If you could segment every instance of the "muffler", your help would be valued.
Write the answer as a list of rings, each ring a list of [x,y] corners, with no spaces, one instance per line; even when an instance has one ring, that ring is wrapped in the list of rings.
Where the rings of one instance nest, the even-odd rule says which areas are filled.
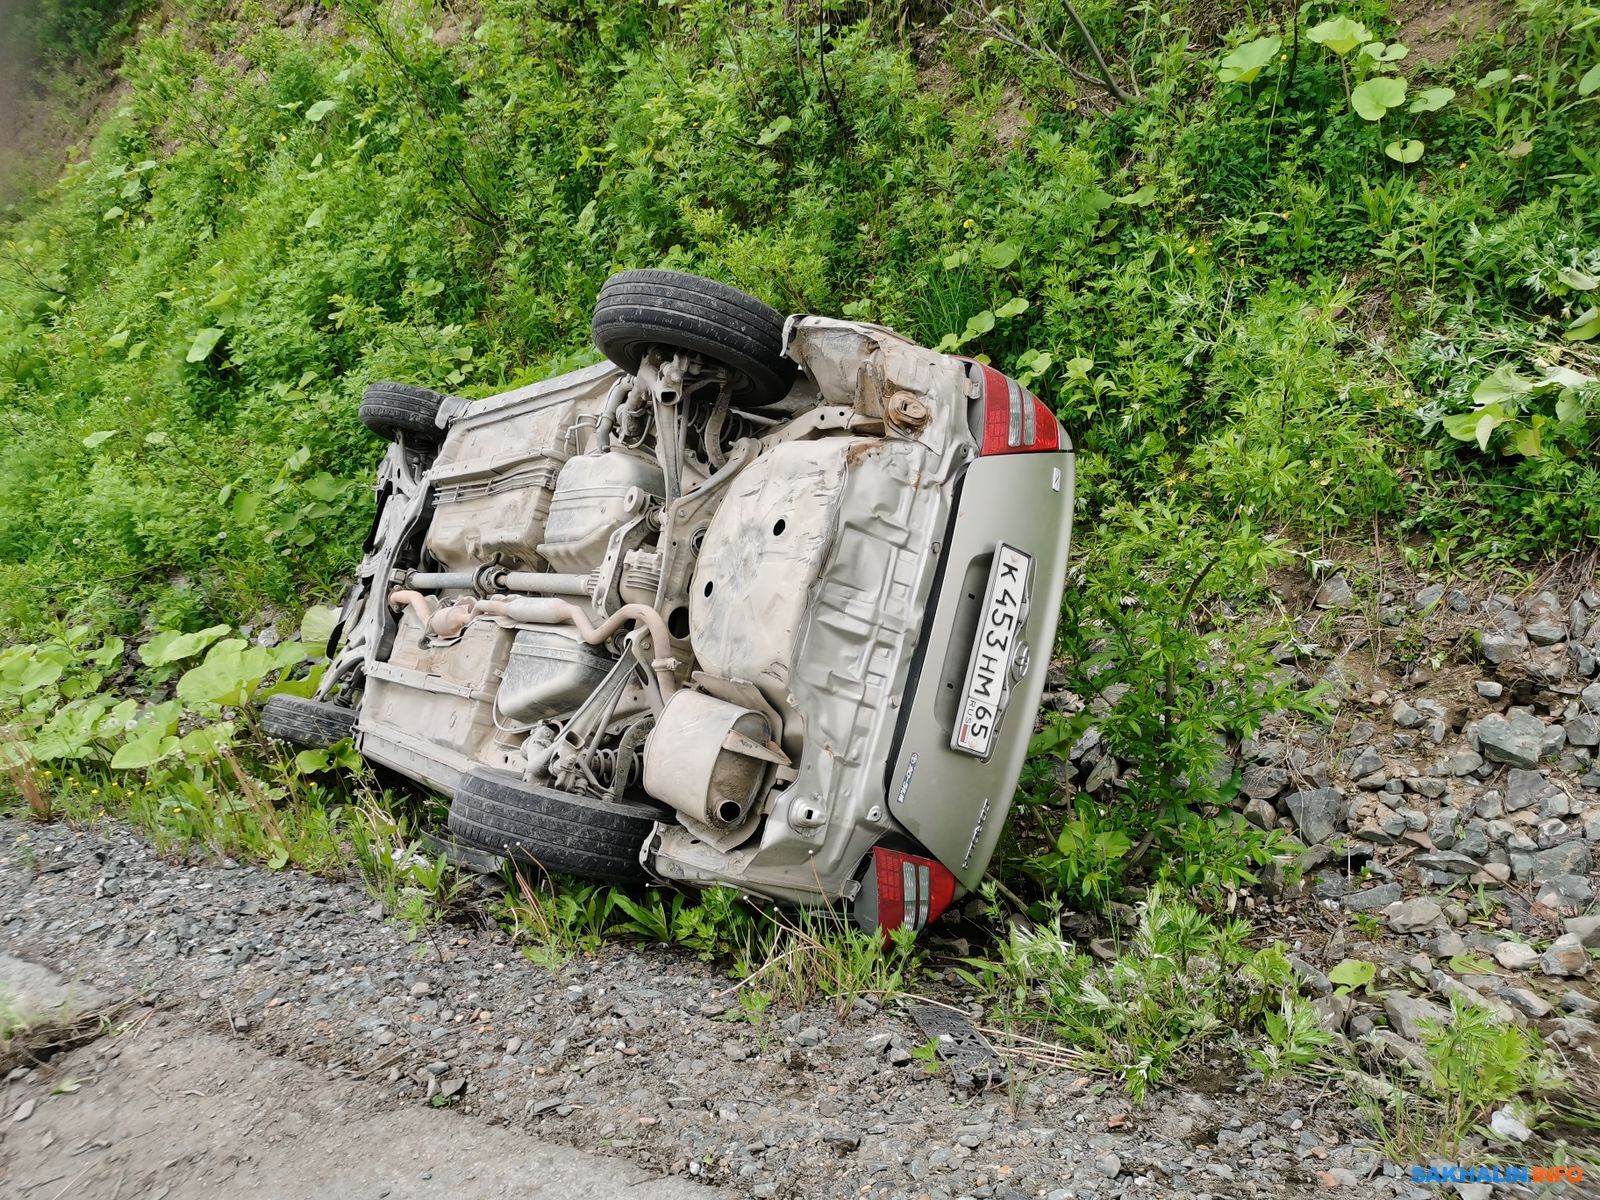
[[[644,750],[643,786],[650,795],[675,809],[695,835],[722,851],[744,840],[758,811],[756,803],[769,767],[789,764],[789,760],[772,740],[772,731],[765,715],[701,693],[683,690],[672,695],[657,720]]]

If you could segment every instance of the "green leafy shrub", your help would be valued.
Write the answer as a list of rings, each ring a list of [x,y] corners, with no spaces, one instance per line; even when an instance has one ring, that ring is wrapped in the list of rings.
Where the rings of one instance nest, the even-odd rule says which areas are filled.
[[[1131,867],[1153,850],[1151,873],[1218,893],[1256,881],[1254,870],[1274,854],[1273,838],[1245,827],[1225,808],[1237,784],[1218,768],[1229,740],[1252,736],[1269,713],[1320,713],[1316,693],[1303,691],[1278,668],[1272,653],[1277,631],[1234,619],[1219,610],[1259,590],[1265,568],[1288,561],[1287,551],[1245,518],[1221,527],[1199,512],[1153,502],[1112,514],[1121,536],[1104,548],[1095,570],[1069,589],[1059,646],[1071,689],[1092,700],[1087,708],[1071,717],[1048,714],[1031,750],[1063,758],[1092,723],[1106,751],[1136,768],[1099,800],[1080,795],[1051,847],[1027,863],[1054,894],[1103,902]]]

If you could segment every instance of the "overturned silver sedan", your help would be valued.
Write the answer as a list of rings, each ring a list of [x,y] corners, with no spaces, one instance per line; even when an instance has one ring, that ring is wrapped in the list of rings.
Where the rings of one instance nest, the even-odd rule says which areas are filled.
[[[599,293],[592,328],[607,362],[474,402],[400,384],[369,387],[361,419],[393,442],[378,472],[376,516],[316,700],[273,697],[263,716],[268,732],[310,746],[350,736],[366,759],[450,797],[449,831],[458,842],[515,862],[597,879],[730,887],[783,904],[849,906],[863,927],[922,928],[982,876],[998,843],[1025,756],[1058,617],[1072,522],[1073,452],[1049,407],[988,365],[929,351],[877,325],[778,312],[726,285],[663,269],[616,274]]]

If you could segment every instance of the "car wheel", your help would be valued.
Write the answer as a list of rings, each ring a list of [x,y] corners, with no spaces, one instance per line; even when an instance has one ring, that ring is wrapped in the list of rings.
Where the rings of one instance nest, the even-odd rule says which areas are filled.
[[[268,698],[261,712],[261,727],[267,735],[306,748],[323,749],[352,736],[356,716],[354,710],[332,703],[285,695],[276,695]]]
[[[788,391],[797,365],[783,354],[783,315],[736,288],[696,276],[671,270],[647,269],[616,273],[602,286],[591,323],[596,346],[613,362],[629,373],[636,373],[649,346],[658,345],[697,352],[734,370],[739,377],[733,400],[742,407],[759,408],[778,403]]]
[[[455,793],[448,818],[449,831],[462,841],[544,869],[608,882],[633,883],[647,878],[638,856],[662,811],[652,806],[628,801],[603,801],[530,784],[511,774],[480,770],[465,775]]]
[[[417,442],[432,445],[442,440],[443,432],[437,425],[438,412],[446,396],[426,388],[393,382],[380,382],[369,385],[364,391],[359,412],[361,422],[371,431],[390,441],[403,434]]]

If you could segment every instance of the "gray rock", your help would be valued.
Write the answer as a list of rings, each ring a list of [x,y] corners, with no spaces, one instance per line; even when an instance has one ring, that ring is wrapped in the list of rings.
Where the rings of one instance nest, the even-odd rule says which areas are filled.
[[[1351,764],[1348,772],[1351,779],[1359,780],[1372,775],[1383,770],[1385,766],[1384,760],[1379,752],[1373,747],[1369,745],[1360,752]]]
[[[1570,910],[1581,909],[1593,902],[1594,891],[1589,879],[1580,875],[1557,875],[1543,881],[1536,896],[1536,902],[1549,908],[1559,910]]]
[[[1446,929],[1439,932],[1433,944],[1432,952],[1437,958],[1448,959],[1466,953],[1469,947],[1464,938],[1453,930]]]
[[[1503,985],[1496,990],[1496,996],[1518,1011],[1530,1017],[1541,1019],[1549,1015],[1552,1010],[1551,1005],[1537,994],[1525,988],[1507,985]]]
[[[1342,573],[1337,573],[1322,583],[1313,597],[1313,604],[1320,609],[1330,609],[1347,607],[1354,603],[1355,598],[1353,590],[1346,576]]]
[[[1328,995],[1334,990],[1334,986],[1327,976],[1308,962],[1298,956],[1290,955],[1288,960],[1291,967],[1306,989],[1321,995]]]
[[[1349,892],[1349,883],[1344,875],[1335,873],[1321,873],[1316,876],[1316,881],[1313,888],[1313,895],[1319,899],[1341,899]]]
[[[1456,998],[1489,1012],[1505,1023],[1512,1024],[1520,1023],[1520,1017],[1517,1011],[1504,1001],[1484,994],[1475,988],[1441,970],[1433,970],[1428,978],[1435,992],[1447,998]],[[1494,976],[1486,977],[1489,983],[1498,983]]]
[[[1592,611],[1581,596],[1573,599],[1566,611],[1567,622],[1571,628],[1569,636],[1575,640],[1584,638],[1589,630],[1589,623]]]
[[[1568,990],[1563,992],[1559,999],[1559,1006],[1564,1011],[1586,1016],[1600,1016],[1600,1001],[1574,990]]]
[[[1437,1004],[1422,998],[1399,993],[1392,993],[1384,999],[1384,1006],[1391,1028],[1408,1041],[1419,1043],[1424,1039],[1423,1021],[1437,1022],[1441,1025],[1449,1025],[1450,1011]]]
[[[1528,877],[1535,883],[1543,883],[1561,875],[1587,875],[1590,855],[1586,841],[1574,840],[1530,854]]]
[[[1592,678],[1600,667],[1600,661],[1595,651],[1578,642],[1569,642],[1566,646],[1566,654],[1574,672],[1581,678]]]
[[[1588,974],[1591,965],[1588,953],[1577,935],[1565,932],[1552,943],[1551,947],[1541,956],[1540,965],[1544,974],[1554,977],[1579,977]]]
[[[1491,840],[1503,840],[1492,837],[1496,830],[1503,826],[1509,831],[1512,827],[1502,821],[1488,822],[1478,819],[1473,819],[1467,823],[1458,838],[1455,848],[1456,852],[1479,861],[1484,861],[1489,853]]]
[[[1443,779],[1431,777],[1417,777],[1406,781],[1408,789],[1415,793],[1431,799],[1437,799],[1443,797],[1447,790],[1447,785]]]
[[[1414,596],[1412,602],[1413,609],[1419,613],[1427,611],[1437,605],[1444,596],[1446,588],[1441,584],[1433,584],[1420,589]]]
[[[1427,931],[1445,923],[1443,911],[1440,905],[1431,899],[1417,898],[1407,901],[1402,901],[1390,906],[1387,912],[1390,929],[1398,933],[1414,933]]]
[[[1258,828],[1265,830],[1269,830],[1275,827],[1277,820],[1277,812],[1271,803],[1267,799],[1253,799],[1247,801],[1242,810],[1247,821]]]
[[[1600,714],[1600,681],[1584,688],[1580,695],[1580,702],[1587,711],[1592,714]]]
[[[1091,794],[1097,793],[1114,780],[1116,776],[1116,761],[1111,755],[1107,755],[1095,763],[1083,785],[1083,790]]]
[[[1402,897],[1401,885],[1390,881],[1365,890],[1348,893],[1343,897],[1342,904],[1347,911],[1356,912],[1371,911],[1386,907],[1399,901]]]
[[[1542,801],[1539,814],[1542,819],[1568,816],[1574,812],[1571,801],[1564,792],[1553,789]]]
[[[1281,767],[1251,765],[1244,768],[1242,774],[1241,791],[1249,798],[1261,800],[1270,800],[1279,795],[1290,780],[1289,772]]]
[[[1580,831],[1567,825],[1559,816],[1540,821],[1535,834],[1538,848],[1547,849],[1581,837]]]
[[[1421,1073],[1429,1070],[1426,1052],[1414,1040],[1408,1039],[1389,1029],[1374,1029],[1365,1035],[1365,1039],[1381,1056],[1410,1066]]]
[[[1450,850],[1457,842],[1457,825],[1460,818],[1459,812],[1453,808],[1445,807],[1437,811],[1429,828],[1429,838],[1437,850]]]
[[[1559,684],[1565,679],[1571,666],[1571,661],[1563,646],[1534,647],[1529,655],[1527,669],[1529,673],[1549,684]]]
[[[1578,1046],[1587,1043],[1592,1044],[1600,1040],[1600,1027],[1589,1021],[1574,1017],[1558,1019],[1550,1039],[1559,1045]]]
[[[1472,774],[1484,765],[1484,759],[1480,754],[1472,750],[1460,750],[1448,756],[1443,766],[1446,773],[1458,778]]]
[[[1546,732],[1543,722],[1528,713],[1516,712],[1508,715],[1492,714],[1478,722],[1477,733],[1480,750],[1486,759],[1528,769],[1536,768],[1540,758]]]
[[[1556,790],[1554,786],[1537,770],[1512,768],[1508,773],[1504,802],[1506,812],[1514,812],[1533,806]]]
[[[1353,1001],[1347,996],[1333,995],[1315,997],[1311,1002],[1313,1008],[1317,1015],[1317,1021],[1320,1027],[1331,1034],[1342,1031],[1353,1008]]]
[[[1355,837],[1363,841],[1382,846],[1394,845],[1396,837],[1396,831],[1386,828],[1383,822],[1375,816],[1363,821],[1352,830]]]
[[[1480,867],[1480,862],[1463,854],[1446,851],[1435,851],[1417,855],[1412,861],[1419,867],[1431,871],[1462,875],[1469,875]]]
[[[1424,720],[1422,714],[1405,700],[1401,699],[1394,704],[1390,711],[1390,719],[1397,726],[1404,729],[1413,729],[1422,725]]]
[[[1574,746],[1592,748],[1600,747],[1600,717],[1588,714],[1579,714],[1566,721],[1564,727],[1567,743]]]
[[[1292,793],[1283,801],[1306,845],[1322,844],[1333,837],[1344,820],[1347,812],[1347,805],[1341,793],[1334,788],[1319,788]]]
[[[1567,627],[1563,624],[1546,622],[1536,622],[1526,625],[1526,633],[1530,641],[1539,646],[1547,646],[1566,641],[1568,634]]]
[[[1474,682],[1474,687],[1478,695],[1484,699],[1495,700],[1500,698],[1504,690],[1503,685],[1499,682],[1491,680],[1479,680]]]
[[[1526,635],[1520,631],[1512,632],[1486,631],[1480,635],[1479,648],[1483,658],[1491,664],[1500,665],[1520,658],[1529,649],[1529,641]]]
[[[1533,947],[1523,942],[1502,942],[1493,949],[1494,960],[1507,970],[1527,970],[1539,961],[1539,952]]]
[[[1096,1169],[1105,1177],[1114,1179],[1121,1174],[1123,1168],[1121,1158],[1116,1153],[1106,1153],[1096,1158],[1095,1163]]]
[[[1585,915],[1567,918],[1563,925],[1565,933],[1575,936],[1586,949],[1600,949],[1600,915]]]

